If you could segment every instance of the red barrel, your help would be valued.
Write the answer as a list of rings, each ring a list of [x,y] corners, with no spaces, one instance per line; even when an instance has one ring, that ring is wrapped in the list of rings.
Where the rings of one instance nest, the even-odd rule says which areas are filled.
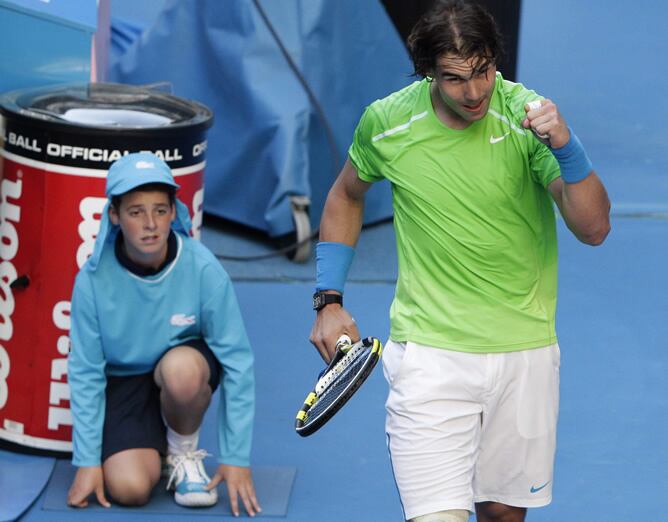
[[[113,161],[130,152],[151,151],[169,163],[180,186],[177,196],[189,207],[193,223],[193,236],[199,237],[202,219],[203,187],[207,130],[213,121],[211,112],[200,104],[148,89],[116,84],[87,84],[14,92],[0,97],[0,264],[0,445],[38,452],[71,452],[71,418],[67,374],[67,355],[69,350],[70,300],[75,275],[92,252],[106,198],[104,194],[106,172]]]

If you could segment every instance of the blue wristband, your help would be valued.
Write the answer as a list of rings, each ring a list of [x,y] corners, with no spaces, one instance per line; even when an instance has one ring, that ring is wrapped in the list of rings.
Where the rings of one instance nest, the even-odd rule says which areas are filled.
[[[550,149],[559,164],[562,178],[566,183],[578,183],[587,177],[593,168],[592,164],[582,144],[571,128],[569,127],[570,139],[563,147]]]
[[[351,263],[355,252],[354,248],[342,243],[330,242],[319,242],[316,247],[316,291],[335,290],[342,293]]]

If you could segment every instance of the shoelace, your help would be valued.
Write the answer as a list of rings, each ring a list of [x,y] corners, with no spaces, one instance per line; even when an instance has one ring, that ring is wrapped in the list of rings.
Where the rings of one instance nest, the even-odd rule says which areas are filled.
[[[167,484],[168,491],[177,477],[179,471],[182,467],[188,482],[198,482],[205,483],[205,479],[199,469],[204,458],[212,455],[203,449],[193,451],[180,455],[173,456],[172,462],[173,468]]]

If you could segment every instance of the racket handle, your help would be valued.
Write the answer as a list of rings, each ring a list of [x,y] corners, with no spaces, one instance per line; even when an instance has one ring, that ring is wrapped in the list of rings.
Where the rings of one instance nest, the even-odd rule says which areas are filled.
[[[319,379],[328,371],[331,369],[342,359],[352,346],[352,340],[348,335],[344,334],[338,338],[336,345],[336,350],[332,358],[327,366],[319,373],[318,378]]]
[[[344,334],[342,335],[341,335],[337,341],[336,346],[337,350],[344,350],[346,346],[349,346],[353,343],[351,339],[348,335]]]

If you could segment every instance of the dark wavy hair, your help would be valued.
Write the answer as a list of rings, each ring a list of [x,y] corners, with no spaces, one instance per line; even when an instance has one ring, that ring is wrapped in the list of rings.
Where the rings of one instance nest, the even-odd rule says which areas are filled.
[[[463,0],[437,0],[434,5],[415,25],[407,40],[407,46],[413,62],[415,76],[427,77],[433,72],[437,59],[446,54],[453,54],[464,59],[475,58],[474,70],[480,70],[499,61],[503,54],[502,36],[494,19],[488,11],[474,2]]]

